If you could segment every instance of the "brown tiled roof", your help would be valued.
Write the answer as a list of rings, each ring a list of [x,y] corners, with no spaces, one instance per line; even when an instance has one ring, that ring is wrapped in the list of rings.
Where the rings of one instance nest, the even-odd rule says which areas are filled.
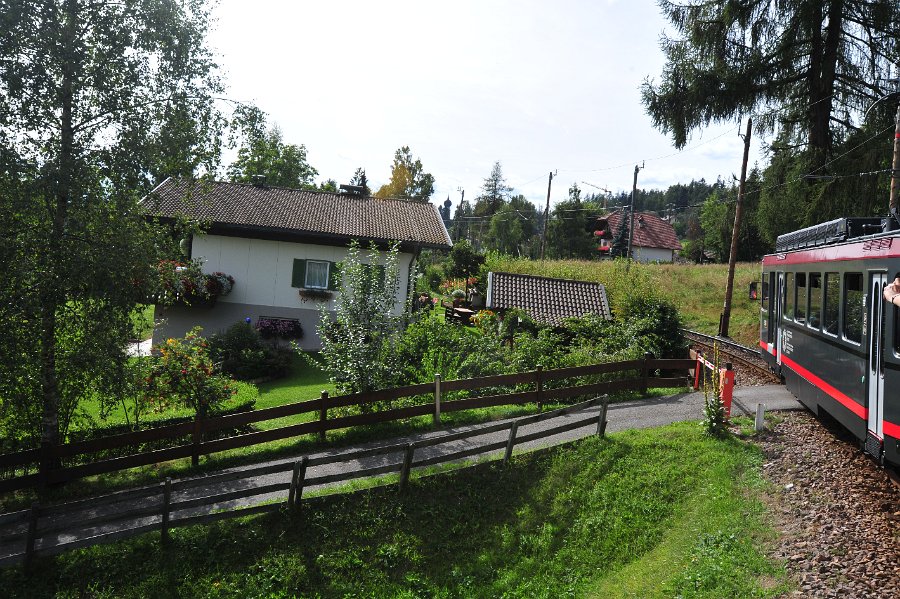
[[[598,283],[498,272],[490,272],[488,279],[487,308],[496,310],[517,307],[529,313],[536,321],[560,326],[564,318],[582,316],[590,313],[598,315],[608,320],[611,316],[604,286]]]
[[[150,214],[163,217],[186,216],[210,223],[212,233],[218,228],[234,231],[245,230],[250,237],[254,233],[271,234],[275,233],[300,238],[360,239],[382,241],[396,241],[436,248],[450,248],[452,243],[435,205],[404,200],[375,198],[333,193],[225,182],[198,182],[169,178],[158,186],[146,201]]]
[[[634,221],[635,225],[632,245],[636,247],[669,249],[674,251],[683,249],[672,225],[651,212],[636,212]],[[608,223],[604,237],[613,240],[618,233],[623,216],[623,211],[616,211],[598,219],[598,225],[602,226],[604,220]]]

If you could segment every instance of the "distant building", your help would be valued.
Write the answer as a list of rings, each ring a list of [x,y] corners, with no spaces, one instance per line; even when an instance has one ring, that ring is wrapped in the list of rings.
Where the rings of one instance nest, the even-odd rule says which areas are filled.
[[[681,245],[672,225],[652,212],[637,212],[634,218],[634,230],[632,244],[632,259],[641,262],[664,262],[669,263],[674,261],[675,252],[681,250]],[[600,243],[598,249],[603,255],[608,255],[613,242],[621,227],[623,218],[627,218],[627,212],[620,209],[597,219],[595,235]]]

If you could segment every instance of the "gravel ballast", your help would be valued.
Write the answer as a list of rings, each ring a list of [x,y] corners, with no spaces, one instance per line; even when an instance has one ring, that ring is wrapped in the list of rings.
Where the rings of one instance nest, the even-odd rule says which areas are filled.
[[[900,597],[900,491],[891,481],[886,472],[860,451],[856,440],[838,425],[825,425],[807,412],[782,412],[773,430],[758,436],[757,441],[765,455],[763,474],[776,487],[770,501],[775,526],[782,534],[774,549],[774,558],[783,561],[799,589],[789,596],[809,598],[836,597],[847,598]]]

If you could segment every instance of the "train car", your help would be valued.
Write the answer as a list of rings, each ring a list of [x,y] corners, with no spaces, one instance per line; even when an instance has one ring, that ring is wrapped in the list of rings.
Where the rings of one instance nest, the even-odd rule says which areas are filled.
[[[863,449],[881,463],[900,464],[900,310],[883,300],[883,290],[900,272],[900,231],[890,231],[889,219],[871,218],[842,218],[780,236],[777,241],[775,253],[765,256],[762,262],[763,279],[761,308],[760,353],[773,370],[782,376],[788,389],[814,414],[826,412],[859,438]]]

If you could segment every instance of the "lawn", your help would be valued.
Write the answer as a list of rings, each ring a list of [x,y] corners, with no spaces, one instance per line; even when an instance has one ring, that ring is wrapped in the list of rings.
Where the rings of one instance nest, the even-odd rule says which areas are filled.
[[[344,597],[550,597],[573,596],[620,597],[772,597],[788,591],[784,568],[765,559],[765,548],[774,536],[766,524],[760,496],[765,490],[760,475],[762,456],[755,447],[734,438],[719,440],[704,436],[695,423],[684,423],[656,429],[618,433],[605,439],[589,438],[568,446],[515,456],[509,468],[493,463],[426,477],[415,477],[403,495],[390,486],[308,499],[298,515],[285,512],[175,530],[170,548],[162,550],[157,532],[112,545],[74,551],[38,561],[31,576],[19,568],[0,570],[0,584],[8,597],[45,596],[139,597]]]

